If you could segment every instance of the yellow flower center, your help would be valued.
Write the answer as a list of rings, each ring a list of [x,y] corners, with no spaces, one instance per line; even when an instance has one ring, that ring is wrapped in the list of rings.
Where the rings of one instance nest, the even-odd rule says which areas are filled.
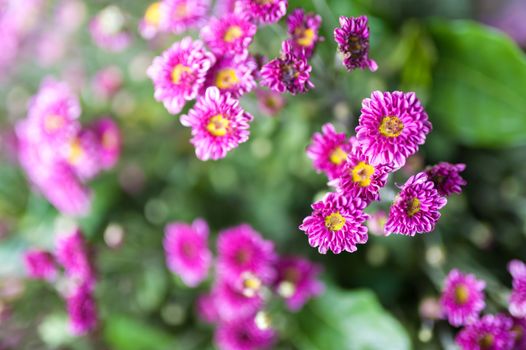
[[[219,71],[216,76],[216,86],[220,89],[227,89],[231,88],[240,81],[239,80],[237,76],[235,69],[224,69]]]
[[[479,339],[478,343],[481,349],[489,349],[493,346],[494,342],[494,336],[491,334],[485,334]]]
[[[335,212],[325,217],[325,224],[326,228],[332,231],[338,231],[342,229],[346,222],[346,220],[339,212]]]
[[[455,287],[454,294],[454,298],[455,302],[459,305],[463,305],[464,304],[468,301],[469,297],[469,292],[468,288],[464,285],[459,285]]]
[[[150,25],[157,26],[160,24],[161,18],[161,2],[156,2],[147,7],[144,17],[144,21]]]
[[[59,129],[63,127],[64,123],[64,119],[62,116],[56,115],[48,115],[44,120],[44,127],[46,131],[51,132],[57,131]]]
[[[181,81],[183,74],[191,72],[191,69],[188,67],[181,64],[177,64],[172,71],[171,78],[172,76],[172,82],[175,84],[179,84]]]
[[[68,162],[73,165],[77,165],[84,155],[84,150],[81,143],[79,138],[74,138],[71,142],[69,148]]]
[[[353,182],[357,183],[362,187],[366,187],[370,185],[371,184],[372,176],[374,173],[375,168],[373,166],[366,163],[362,161],[357,164],[352,170],[352,178]]]
[[[236,25],[232,25],[234,26],[230,26],[225,33],[223,39],[224,41],[230,43],[239,38],[243,35],[243,31],[242,31],[241,27],[240,27]]]
[[[339,165],[347,159],[347,153],[340,147],[335,148],[330,154],[329,158],[332,164]]]
[[[307,47],[312,46],[314,42],[315,37],[315,33],[312,29],[308,28],[306,29],[299,29],[298,31],[298,35],[299,35],[296,41],[300,46]]]
[[[223,117],[224,116],[220,114],[215,116],[211,117],[207,126],[207,131],[214,136],[216,136],[220,137],[224,136],[228,133],[228,129],[230,122],[229,120]]]
[[[379,132],[384,136],[392,138],[395,137],[399,136],[402,132],[404,128],[404,124],[403,123],[398,117],[394,116],[387,116],[383,118],[379,127]]]
[[[406,212],[409,217],[411,217],[418,213],[420,210],[420,200],[416,197],[409,201],[408,200]]]
[[[256,276],[250,272],[244,272],[241,277],[242,279],[242,292],[244,296],[249,297],[254,297],[261,289],[262,285],[263,285],[261,280]]]

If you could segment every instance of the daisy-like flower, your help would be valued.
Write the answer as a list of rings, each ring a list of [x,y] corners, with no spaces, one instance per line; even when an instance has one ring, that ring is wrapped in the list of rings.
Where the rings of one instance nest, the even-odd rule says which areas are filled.
[[[320,42],[319,31],[322,21],[321,17],[319,15],[312,13],[307,13],[302,9],[296,9],[287,17],[288,33],[291,38],[290,41],[293,51],[298,55],[304,55],[308,58],[312,55],[318,40]]]
[[[369,157],[373,165],[382,164],[392,165],[396,169],[404,165],[407,158],[418,151],[419,145],[423,144],[432,127],[427,114],[414,92],[406,93],[397,91],[393,92],[384,92],[374,91],[370,97],[363,100],[359,124],[356,128],[356,136],[362,147],[365,155]]]
[[[214,306],[221,321],[228,321],[248,317],[254,314],[263,307],[263,299],[259,293],[252,296],[247,296],[241,291],[229,282],[220,277],[216,281],[211,293],[214,302]]]
[[[288,0],[238,0],[238,4],[241,12],[247,15],[261,23],[265,24],[269,24],[274,23],[280,20],[286,13],[288,4]]]
[[[29,250],[24,255],[24,261],[26,269],[28,276],[35,279],[39,279],[52,280],[56,277],[57,271],[54,258],[52,254],[46,251],[38,250]]]
[[[88,247],[81,231],[77,229],[72,233],[58,236],[56,242],[55,253],[57,261],[64,267],[66,274],[80,285],[85,284],[89,286],[93,286],[95,281],[95,276],[89,257]]]
[[[369,58],[369,37],[368,18],[365,16],[361,16],[356,18],[340,16],[339,21],[341,27],[334,30],[334,39],[338,45],[338,49],[343,56],[343,63],[349,71],[353,70],[357,68],[363,69],[367,68],[372,71],[376,71],[378,67],[375,61]]]
[[[304,231],[308,237],[309,243],[312,247],[318,247],[318,252],[325,255],[329,249],[335,254],[341,253],[342,251],[353,252],[357,250],[357,245],[366,243],[368,238],[367,233],[367,227],[363,224],[369,216],[362,211],[366,206],[366,202],[359,198],[347,198],[339,194],[333,193],[329,193],[324,199],[315,203],[311,206],[313,210],[312,214],[304,219],[302,224],[299,226],[300,230]]]
[[[312,138],[311,144],[307,148],[306,152],[308,157],[312,160],[314,168],[318,173],[324,172],[330,180],[338,178],[342,173],[346,163],[347,158],[351,151],[355,148],[353,138],[349,138],[343,133],[337,133],[334,127],[330,122],[322,126],[322,133],[315,133]]]
[[[196,98],[205,81],[206,74],[215,61],[214,55],[207,51],[200,40],[193,41],[191,37],[186,37],[179,42],[175,43],[160,56],[156,57],[147,71],[148,76],[152,79],[155,90],[154,96],[157,101],[162,102],[169,112],[173,114],[180,113],[186,102]]]
[[[180,34],[192,28],[197,28],[205,22],[210,6],[210,0],[164,0],[163,3],[166,13],[166,26],[167,30],[177,34]]]
[[[100,47],[107,50],[117,52],[121,51],[128,47],[131,41],[131,34],[125,30],[125,17],[119,7],[113,5],[105,8],[95,17],[91,20],[89,27],[93,41]]]
[[[296,311],[302,308],[309,299],[322,293],[324,286],[317,278],[321,270],[319,266],[305,259],[298,257],[286,257],[280,259],[277,265],[277,270],[278,276],[274,285],[277,293],[285,299],[287,307],[291,310]]]
[[[164,28],[166,19],[165,20],[166,9],[164,1],[157,1],[152,3],[147,7],[143,17],[139,24],[139,31],[142,37],[146,39],[151,39],[160,32],[164,31],[167,28]]]
[[[164,246],[168,267],[175,273],[179,275],[184,283],[191,287],[195,287],[207,277],[210,266],[212,262],[212,255],[208,247],[208,226],[205,221],[201,219],[196,219],[191,226],[184,223],[176,222],[170,224],[166,227],[165,232]]]
[[[98,158],[101,168],[106,169],[112,168],[117,162],[119,158],[121,150],[121,134],[118,126],[109,116],[96,121],[91,127],[97,138],[99,154]]]
[[[425,173],[420,173],[409,178],[405,184],[401,187],[401,191],[391,207],[388,219],[385,228],[386,234],[398,233],[413,236],[418,233],[425,233],[433,231],[436,223],[439,219],[441,215],[439,210],[446,205],[447,199],[441,196],[435,188],[433,183],[429,181]]]
[[[285,105],[285,100],[282,94],[273,91],[261,89],[256,89],[256,96],[258,100],[258,105],[262,113],[272,117],[278,115]]]
[[[257,26],[251,22],[244,16],[232,13],[219,18],[212,18],[208,23],[201,31],[201,37],[215,55],[245,55],[250,45],[257,30]]]
[[[63,148],[63,158],[80,178],[84,180],[91,179],[101,171],[99,142],[98,142],[97,135],[90,129],[83,129],[75,136],[71,138]]]
[[[203,90],[206,91],[206,88],[213,86],[217,87],[222,93],[230,93],[234,98],[238,98],[244,94],[251,91],[256,86],[256,82],[253,76],[256,66],[254,60],[249,56],[222,56],[216,63],[208,73]]]
[[[233,98],[228,94],[223,94],[215,87],[209,87],[206,91],[204,96],[199,97],[194,107],[190,110],[188,114],[181,117],[181,122],[184,126],[192,128],[192,136],[191,143],[196,147],[196,154],[199,159],[205,161],[210,159],[215,160],[226,157],[227,153],[238,146],[239,144],[247,141],[249,137],[249,124],[253,118],[250,114],[246,113],[240,106],[238,101]]]
[[[448,320],[450,324],[456,327],[472,323],[478,319],[480,312],[485,308],[484,294],[485,282],[481,280],[477,280],[475,276],[471,274],[465,274],[456,269],[452,269],[444,281],[442,293],[440,301],[443,314]]]
[[[254,320],[254,317],[247,317],[221,323],[216,330],[215,337],[215,342],[220,350],[255,350],[267,348],[271,346],[275,338],[275,332],[271,329],[262,329],[257,326]]]
[[[526,265],[522,261],[516,260],[512,260],[508,265],[508,270],[512,276],[513,279],[512,286],[513,287],[509,302],[509,310],[512,315],[519,318],[523,318],[526,317]]]
[[[453,164],[445,162],[442,162],[425,170],[428,177],[434,184],[440,195],[444,196],[448,196],[455,193],[459,195],[462,191],[461,187],[466,185],[466,181],[459,174],[465,170],[465,164]]]
[[[514,343],[514,335],[511,329],[513,324],[511,319],[503,315],[486,315],[474,323],[467,326],[458,333],[455,339],[456,344],[463,350],[512,350]]]
[[[89,285],[81,284],[66,298],[68,315],[69,315],[69,322],[71,331],[75,335],[83,335],[95,329],[97,325],[97,312],[95,302],[92,293],[92,289]]]
[[[260,72],[261,78],[261,85],[268,87],[272,90],[281,93],[287,91],[294,95],[298,93],[304,93],[315,86],[310,82],[310,73],[312,68],[304,55],[295,55],[289,42],[285,41],[282,45],[282,51],[280,57],[272,60],[263,66]]]

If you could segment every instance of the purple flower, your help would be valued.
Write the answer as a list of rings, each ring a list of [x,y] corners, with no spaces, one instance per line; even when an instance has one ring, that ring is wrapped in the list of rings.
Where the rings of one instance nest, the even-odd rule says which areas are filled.
[[[261,78],[261,85],[267,87],[276,92],[282,93],[287,91],[294,95],[298,93],[304,93],[314,87],[310,80],[311,67],[307,61],[307,58],[303,55],[298,56],[293,53],[290,42],[284,41],[282,47],[281,57],[272,60],[263,66],[260,72]]]
[[[253,18],[261,23],[268,24],[275,23],[286,14],[288,2],[287,0],[238,0],[238,4],[242,13],[247,15]]]
[[[203,321],[207,323],[215,323],[219,321],[219,315],[217,310],[216,303],[214,296],[211,292],[206,294],[201,294],[198,298],[196,303],[197,307],[196,307],[199,318]]]
[[[508,265],[508,270],[512,276],[513,280],[512,285],[513,289],[509,300],[509,311],[513,316],[518,318],[522,318],[526,317],[526,265],[522,261],[516,260],[512,260]]]
[[[513,322],[512,333],[515,339],[515,342],[514,349],[519,350],[525,350],[526,348],[526,319],[524,318],[513,318]]]
[[[202,91],[205,92],[207,87],[214,86],[216,87],[223,93],[229,92],[233,98],[239,98],[244,94],[251,91],[256,86],[256,82],[253,76],[256,66],[254,60],[248,56],[225,56],[220,58],[207,74],[207,77]]]
[[[87,180],[92,178],[99,173],[101,169],[100,158],[100,145],[98,141],[97,136],[91,129],[83,129],[75,136],[70,139],[63,149],[63,153],[62,157],[73,170],[78,177],[83,180]]]
[[[448,196],[454,193],[460,194],[462,190],[461,186],[465,186],[466,182],[460,175],[461,172],[465,170],[465,164],[453,164],[445,162],[442,162],[425,170],[428,177],[434,184],[440,195],[444,196]]]
[[[369,156],[372,164],[388,164],[396,168],[403,166],[407,158],[417,152],[419,145],[423,144],[432,127],[427,114],[415,94],[396,91],[392,93],[375,91],[370,97],[363,100],[359,124],[356,128],[356,137],[361,144],[365,155]]]
[[[425,233],[433,231],[436,223],[439,219],[441,215],[439,210],[447,204],[446,198],[442,197],[434,187],[433,183],[429,181],[425,173],[420,173],[409,178],[405,184],[401,187],[401,191],[395,200],[390,210],[389,217],[386,224],[385,229],[387,235],[395,232],[401,234],[413,236],[417,233]]]
[[[27,273],[28,273],[29,277],[36,279],[41,279],[52,280],[56,277],[57,271],[54,258],[52,254],[46,251],[38,250],[31,250],[24,253],[24,261]]]
[[[512,350],[514,343],[514,338],[511,330],[513,323],[511,319],[502,315],[486,315],[474,323],[467,326],[460,331],[456,336],[455,341],[462,350]]]
[[[125,29],[125,17],[121,10],[116,6],[112,5],[105,8],[90,21],[89,28],[93,41],[100,47],[107,50],[117,52],[121,51],[128,47],[131,41],[131,35]]]
[[[338,45],[338,49],[342,54],[344,59],[343,62],[346,67],[349,71],[353,70],[357,68],[363,69],[367,68],[372,71],[376,71],[378,67],[375,61],[369,58],[369,37],[368,18],[365,16],[361,16],[356,18],[340,16],[339,20],[341,28],[336,28],[334,31],[334,38]]]
[[[215,55],[245,55],[250,45],[257,30],[257,26],[241,15],[232,13],[219,18],[211,18],[209,22],[201,31],[201,37]]]
[[[317,280],[317,278],[321,270],[319,266],[305,259],[297,257],[286,257],[280,259],[277,265],[277,270],[278,276],[275,283],[275,287],[278,294],[286,300],[287,307],[291,310],[296,311],[302,308],[309,299],[322,293],[324,288],[323,284]]]
[[[296,55],[304,55],[308,58],[312,56],[313,52],[318,41],[320,41],[319,32],[322,20],[319,15],[312,13],[307,13],[302,9],[296,9],[287,17],[288,33],[291,38],[290,41],[291,46]]]
[[[217,17],[222,17],[222,16],[236,12],[237,4],[238,0],[217,0],[215,4],[214,13]]]
[[[221,323],[216,330],[215,341],[220,350],[256,350],[270,347],[275,339],[275,332],[271,329],[261,329],[256,326],[253,316],[245,319],[239,319]]]
[[[119,158],[121,150],[121,134],[118,125],[109,117],[98,119],[91,127],[91,128],[95,134],[97,139],[99,155],[98,156],[98,161],[102,169],[109,169],[115,166]]]
[[[170,224],[166,227],[165,232],[164,247],[169,268],[175,273],[179,275],[185,284],[191,287],[195,287],[207,277],[210,266],[212,262],[212,255],[207,244],[209,230],[205,221],[201,219],[196,219],[191,226],[184,223],[176,222]]]
[[[440,301],[443,313],[451,325],[458,327],[464,325],[472,323],[478,319],[480,313],[485,307],[484,295],[483,291],[485,287],[485,282],[481,280],[477,280],[475,276],[471,274],[464,274],[456,269],[452,269],[449,273],[445,280]]]
[[[197,28],[205,22],[210,6],[210,0],[164,0],[163,3],[166,8],[166,28],[173,33],[180,34],[192,28]]]
[[[153,80],[155,91],[154,97],[157,101],[162,102],[169,112],[173,114],[179,113],[182,109],[186,102],[196,98],[205,81],[206,73],[215,62],[215,57],[210,53],[204,49],[203,44],[200,40],[193,41],[190,37],[186,37],[179,42],[175,43],[160,56],[156,57],[147,71],[148,76]]]
[[[61,235],[57,237],[55,252],[57,261],[64,267],[67,276],[73,279],[79,285],[93,286],[95,281],[95,276],[89,257],[88,247],[81,231],[77,229],[74,232],[66,235]]]
[[[315,133],[312,138],[311,144],[306,148],[307,155],[313,162],[314,169],[319,173],[324,172],[330,180],[338,178],[342,173],[345,166],[348,155],[353,149],[353,138],[348,139],[344,133],[337,133],[334,127],[330,122],[322,126],[322,133]]]
[[[142,37],[146,39],[151,39],[160,32],[166,31],[166,22],[167,20],[165,16],[167,12],[165,6],[166,6],[164,1],[158,1],[150,4],[147,8],[142,19],[139,24],[139,31]]]
[[[272,91],[260,89],[256,89],[256,96],[258,100],[258,105],[262,113],[272,117],[276,116],[282,110],[285,105],[285,100],[283,96],[279,93]]]
[[[260,294],[257,294],[253,296],[246,296],[243,292],[236,288],[229,282],[219,277],[216,282],[212,290],[212,300],[214,301],[216,310],[220,320],[225,321],[248,317],[254,314],[263,307],[263,300]]]
[[[319,253],[324,254],[330,249],[335,254],[341,253],[342,251],[353,252],[357,250],[357,244],[363,244],[367,242],[367,229],[364,223],[369,216],[362,211],[367,204],[359,198],[347,198],[339,194],[333,193],[329,193],[324,199],[315,203],[311,206],[313,210],[312,214],[304,219],[299,228],[307,234],[309,243],[312,247],[318,247]]]
[[[206,91],[205,95],[198,98],[196,103],[189,113],[181,117],[181,122],[184,126],[192,128],[192,137],[191,142],[195,147],[197,157],[201,160],[205,161],[210,159],[215,160],[226,157],[227,153],[238,146],[239,144],[247,141],[249,137],[249,124],[253,118],[250,114],[246,113],[240,106],[238,101],[231,97],[230,94],[223,94],[215,87],[209,87]]]
[[[92,293],[92,289],[89,285],[81,284],[73,291],[73,293],[66,298],[67,306],[69,317],[70,328],[73,334],[78,335],[83,335],[95,329],[97,325],[97,312],[95,302]]]

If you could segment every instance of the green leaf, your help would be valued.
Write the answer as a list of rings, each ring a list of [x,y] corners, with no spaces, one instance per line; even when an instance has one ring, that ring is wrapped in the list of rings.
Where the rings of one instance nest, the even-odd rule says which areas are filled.
[[[347,292],[329,287],[326,292],[320,297],[307,304],[303,310],[297,315],[297,324],[298,328],[294,333],[293,338],[302,350],[323,350],[328,349],[351,350],[406,350],[411,349],[410,339],[401,324],[383,309],[372,292],[364,290],[360,291]]]
[[[500,147],[521,144],[526,141],[526,71],[526,57],[510,38],[499,32],[479,24],[467,21],[433,21],[430,27],[438,52],[438,61],[434,73],[433,93],[429,108],[432,121],[436,121],[461,143],[475,146]]]

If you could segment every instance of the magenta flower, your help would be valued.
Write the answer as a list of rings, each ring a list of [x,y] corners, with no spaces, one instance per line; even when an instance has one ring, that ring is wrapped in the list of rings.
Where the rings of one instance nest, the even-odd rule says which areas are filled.
[[[215,62],[215,57],[210,53],[204,49],[203,44],[200,40],[193,41],[190,37],[186,37],[179,42],[175,43],[160,56],[156,57],[147,71],[148,76],[152,79],[155,88],[155,92],[154,96],[157,101],[162,102],[169,112],[173,114],[179,113],[182,109],[186,102],[196,98],[205,81],[206,73]]]
[[[286,257],[280,259],[277,265],[277,270],[278,276],[274,285],[278,294],[285,299],[287,307],[291,310],[296,311],[302,308],[309,299],[322,293],[324,289],[323,285],[317,278],[321,270],[319,266],[305,259],[297,257]]]
[[[357,68],[363,69],[367,68],[372,71],[376,71],[378,67],[375,61],[369,58],[369,37],[368,18],[365,16],[361,16],[356,18],[352,17],[347,17],[341,16],[339,20],[341,28],[336,28],[334,31],[334,39],[338,45],[338,49],[343,56],[343,63],[349,71],[353,70]]]
[[[238,0],[238,4],[242,13],[247,15],[261,23],[265,24],[269,24],[274,23],[278,21],[286,14],[288,2],[287,0]]]
[[[257,89],[256,92],[256,96],[258,100],[258,105],[262,113],[272,117],[278,115],[285,105],[285,100],[282,94],[267,90]]]
[[[526,349],[526,319],[524,318],[512,318],[513,320],[513,326],[511,331],[515,339],[515,342],[514,349],[518,350],[522,350]]]
[[[403,166],[407,158],[417,152],[419,145],[423,144],[432,127],[427,114],[415,94],[396,91],[392,93],[375,91],[370,97],[363,100],[359,124],[356,128],[356,137],[361,144],[365,155],[369,157],[373,165],[388,164],[396,168]]]
[[[139,24],[139,32],[144,39],[150,39],[154,37],[159,33],[167,30],[167,11],[165,1],[157,1],[150,4],[146,9],[144,15]]]
[[[304,231],[308,237],[309,243],[312,247],[318,247],[319,253],[324,254],[330,249],[335,254],[341,253],[342,251],[353,252],[357,250],[357,244],[363,244],[367,242],[367,227],[363,224],[369,216],[362,211],[366,206],[365,202],[359,198],[347,198],[341,195],[334,193],[329,193],[324,199],[315,203],[311,206],[313,210],[312,214],[304,219],[302,224],[299,226],[300,230]]]
[[[256,66],[254,60],[248,56],[225,56],[220,58],[208,73],[202,92],[205,92],[208,87],[213,86],[217,87],[222,93],[230,93],[233,98],[239,98],[244,94],[251,91],[256,86],[256,82],[253,76]]]
[[[512,285],[513,288],[510,296],[509,303],[509,311],[513,316],[518,318],[522,318],[526,317],[526,265],[522,261],[518,260],[512,260],[508,265],[508,270],[512,276],[513,280]]]
[[[105,117],[96,121],[91,127],[97,138],[99,155],[98,156],[99,166],[104,169],[109,169],[115,166],[120,156],[121,148],[121,134],[118,126],[110,117]]]
[[[267,348],[271,346],[275,338],[275,332],[271,329],[259,329],[255,323],[254,316],[242,319],[238,319],[227,322],[220,323],[215,334],[215,342],[220,350],[255,350]]]
[[[486,315],[474,323],[467,326],[458,333],[455,339],[456,344],[463,350],[512,350],[514,343],[514,336],[511,330],[513,323],[511,319],[503,315]]]
[[[164,246],[168,267],[175,273],[179,275],[184,283],[190,287],[195,287],[207,277],[210,266],[212,262],[212,255],[208,247],[208,226],[205,221],[201,219],[196,219],[191,226],[184,223],[176,222],[170,224],[166,227],[165,232]]]
[[[201,31],[201,37],[215,55],[245,55],[250,45],[257,30],[257,26],[251,22],[244,16],[232,13],[219,18],[211,18],[209,22]]]
[[[100,158],[100,145],[96,134],[91,129],[82,129],[76,136],[72,137],[64,147],[62,156],[78,177],[83,180],[87,180],[92,178],[99,173],[101,169]]]
[[[64,267],[67,276],[81,284],[93,287],[95,280],[95,276],[89,257],[88,247],[81,231],[77,229],[72,233],[65,235],[61,235],[57,237],[55,252],[57,261]]]
[[[293,50],[296,55],[304,55],[308,58],[312,56],[316,45],[320,41],[319,30],[321,26],[322,20],[319,15],[312,13],[307,13],[302,9],[296,9],[287,17],[288,33],[291,38],[289,41]]]
[[[342,173],[346,163],[347,157],[353,148],[354,138],[347,138],[345,133],[337,133],[334,127],[330,122],[322,126],[322,133],[315,133],[312,138],[311,144],[306,148],[307,155],[313,162],[314,169],[319,173],[324,172],[330,180],[338,178]]]
[[[121,70],[116,66],[110,66],[97,72],[92,82],[92,88],[95,95],[100,98],[104,100],[112,97],[119,91],[122,86],[123,78]]]
[[[81,284],[75,289],[73,293],[66,298],[67,305],[67,309],[69,317],[70,329],[74,335],[83,335],[95,329],[97,325],[97,312],[95,302],[92,293],[92,289],[89,285]]]
[[[485,305],[484,294],[485,282],[481,280],[477,280],[475,276],[471,274],[464,274],[456,269],[452,269],[449,273],[445,280],[440,301],[443,314],[448,320],[450,324],[456,327],[472,323],[478,319],[480,312],[484,309]]]
[[[251,316],[263,307],[263,300],[260,294],[256,294],[253,296],[247,296],[232,284],[220,277],[218,278],[212,290],[212,295],[219,318],[222,321],[228,321]]]
[[[466,185],[466,181],[460,176],[460,173],[465,170],[465,164],[453,164],[445,162],[442,162],[425,170],[428,177],[434,184],[440,195],[444,196],[448,196],[454,193],[459,194],[463,191],[461,187]]]
[[[210,0],[164,0],[163,2],[166,7],[166,25],[168,30],[176,34],[180,34],[192,28],[197,28],[205,22],[210,6]]]
[[[214,13],[217,17],[221,17],[235,12],[237,7],[237,4],[238,0],[217,0],[215,3]]]
[[[249,137],[249,124],[253,118],[250,114],[246,113],[240,106],[238,101],[233,98],[228,94],[222,94],[216,87],[209,87],[206,91],[204,96],[200,96],[194,106],[187,115],[181,116],[181,122],[184,126],[192,128],[192,137],[191,142],[195,147],[197,157],[201,160],[205,161],[210,159],[215,160],[226,157],[227,153],[238,146],[239,144],[247,141]]]
[[[441,215],[439,210],[446,205],[447,199],[439,195],[438,191],[434,187],[433,183],[429,181],[425,173],[420,173],[409,178],[405,184],[401,187],[401,191],[391,207],[388,219],[385,228],[386,234],[396,233],[413,236],[417,233],[425,233],[433,231],[436,223],[439,219]]]
[[[282,47],[281,57],[272,60],[263,66],[260,72],[261,78],[261,85],[267,87],[276,92],[282,93],[287,91],[294,95],[298,93],[304,93],[314,87],[310,80],[311,67],[307,61],[307,58],[303,55],[298,56],[293,53],[292,48],[289,42],[284,41]]]
[[[123,50],[128,47],[131,41],[131,34],[125,30],[125,17],[121,10],[116,6],[112,5],[105,8],[90,21],[89,28],[93,41],[100,47],[109,51],[118,52]]]
[[[31,250],[24,253],[24,260],[25,266],[27,273],[30,278],[39,279],[52,280],[57,276],[57,271],[54,258],[52,254],[46,251],[38,250]]]
[[[219,321],[219,315],[217,310],[215,298],[211,292],[206,294],[201,294],[198,298],[196,304],[196,309],[199,319],[207,323],[215,323]]]

